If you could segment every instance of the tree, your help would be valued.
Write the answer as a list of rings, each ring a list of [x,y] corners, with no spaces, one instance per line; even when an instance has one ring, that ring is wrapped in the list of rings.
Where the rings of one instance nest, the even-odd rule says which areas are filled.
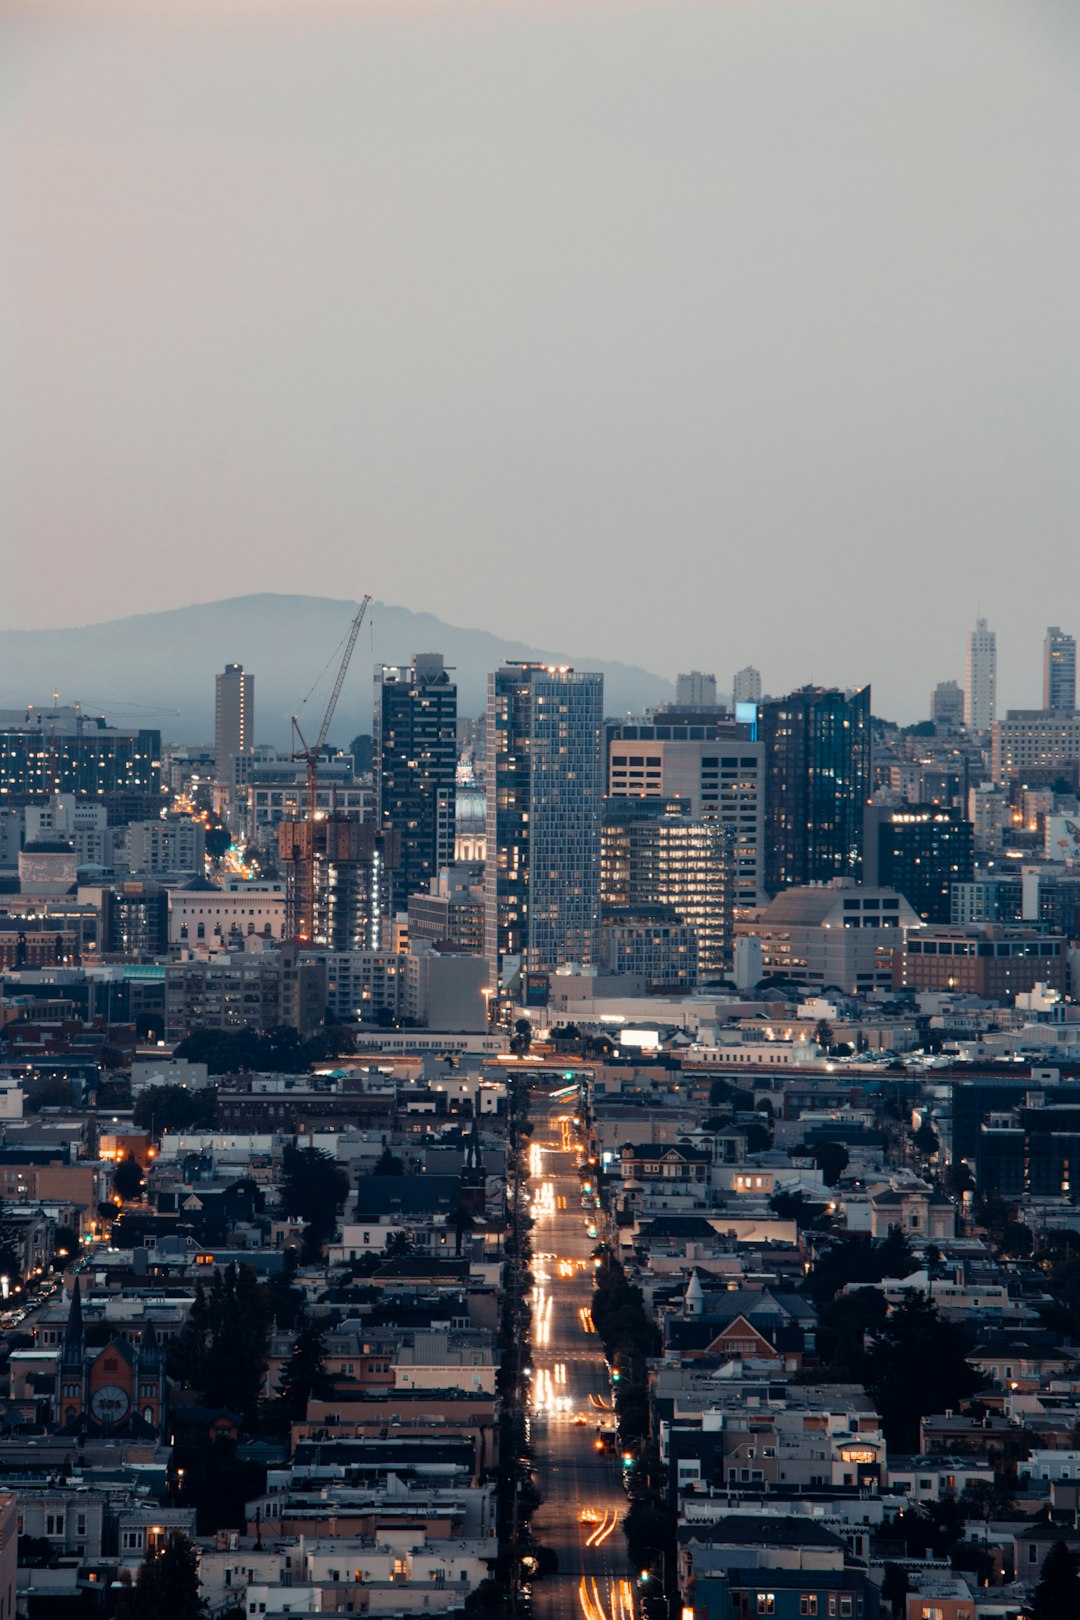
[[[205,833],[205,852],[213,860],[221,860],[227,852],[232,842],[231,834],[226,826],[221,825],[208,828]]]
[[[770,1209],[782,1219],[794,1219],[800,1230],[826,1231],[832,1223],[826,1205],[810,1200],[803,1192],[792,1193],[780,1190],[770,1198]]]
[[[197,1285],[195,1300],[172,1358],[171,1373],[199,1391],[205,1404],[237,1413],[247,1423],[253,1422],[265,1373],[269,1324],[264,1300],[252,1268],[231,1263],[224,1271],[215,1270],[209,1286]]]
[[[383,1152],[373,1168],[373,1175],[403,1176],[405,1171],[405,1163],[400,1157],[393,1154],[389,1146],[385,1146]]]
[[[530,1049],[533,1031],[531,1023],[528,1018],[522,1017],[516,1020],[514,1027],[515,1033],[510,1042],[510,1051],[518,1056],[525,1055]]]
[[[389,1258],[403,1258],[413,1253],[414,1246],[411,1234],[402,1228],[394,1232],[388,1240],[384,1249],[384,1255]]]
[[[311,1147],[302,1149],[287,1145],[283,1155],[282,1204],[286,1214],[302,1219],[305,1224],[303,1247],[305,1261],[316,1260],[336,1228],[338,1211],[344,1203],[349,1191],[348,1176],[329,1154]]]
[[[63,1225],[55,1228],[53,1242],[53,1251],[51,1262],[55,1269],[63,1269],[74,1258],[78,1257],[81,1247],[80,1236],[77,1230],[69,1226]]]
[[[814,1042],[827,1053],[833,1042],[834,1034],[831,1026],[826,1019],[822,1018],[817,1021],[814,1032]]]
[[[9,1278],[12,1286],[21,1283],[24,1275],[22,1251],[17,1226],[0,1199],[0,1274]]]
[[[282,1370],[281,1382],[278,1387],[276,1406],[285,1426],[292,1422],[301,1422],[306,1415],[309,1398],[323,1398],[330,1392],[331,1384],[326,1371],[324,1356],[324,1328],[317,1323],[307,1322],[298,1333],[291,1356]]]
[[[112,1186],[115,1194],[125,1202],[133,1201],[139,1197],[144,1184],[143,1173],[137,1161],[130,1157],[125,1157],[116,1164],[112,1174]]]
[[[1035,1590],[1032,1614],[1034,1620],[1074,1620],[1080,1613],[1080,1581],[1077,1574],[1077,1554],[1070,1550],[1064,1542],[1058,1540],[1052,1546],[1042,1566],[1041,1578]]]
[[[919,1451],[919,1420],[930,1413],[959,1408],[980,1387],[980,1376],[965,1359],[972,1343],[967,1330],[959,1324],[941,1319],[932,1303],[923,1295],[909,1291],[876,1335],[866,1358],[864,1382],[875,1398],[889,1448],[910,1454]]]
[[[932,1157],[937,1152],[940,1145],[938,1136],[927,1118],[920,1125],[913,1138],[914,1144],[919,1153],[927,1158]]]
[[[197,1557],[192,1544],[179,1532],[173,1531],[159,1553],[149,1549],[140,1567],[135,1582],[121,1594],[117,1610],[118,1620],[200,1620],[205,1612],[205,1605],[200,1595]]]
[[[831,1140],[822,1140],[811,1145],[809,1149],[810,1154],[819,1169],[827,1186],[834,1187],[849,1164],[849,1153],[842,1143]]]
[[[888,1311],[887,1303],[880,1289],[868,1287],[849,1293],[843,1293],[821,1307],[818,1324],[818,1341],[821,1358],[834,1374],[845,1373],[858,1381],[865,1361],[865,1341],[867,1334],[880,1332],[886,1322]]]
[[[886,1562],[881,1589],[882,1599],[891,1605],[894,1620],[900,1620],[905,1611],[909,1582],[908,1574],[903,1565],[893,1562]]]
[[[915,1268],[914,1256],[902,1232],[894,1227],[886,1239],[872,1242],[861,1236],[838,1237],[817,1258],[803,1288],[819,1306],[832,1299],[843,1288],[851,1284],[875,1284],[887,1277],[903,1278],[911,1275]]]
[[[194,1128],[212,1128],[215,1120],[216,1091],[213,1087],[195,1091],[177,1083],[150,1087],[141,1093],[134,1105],[132,1122],[141,1129],[152,1129],[156,1135],[166,1130],[182,1131]]]

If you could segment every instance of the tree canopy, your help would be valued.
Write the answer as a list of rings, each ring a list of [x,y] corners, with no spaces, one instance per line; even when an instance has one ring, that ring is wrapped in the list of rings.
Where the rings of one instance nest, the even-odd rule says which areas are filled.
[[[122,1593],[117,1611],[118,1620],[200,1620],[205,1612],[205,1605],[200,1595],[197,1557],[192,1544],[179,1532],[173,1531],[160,1552],[148,1551],[139,1569],[135,1582]]]
[[[231,1264],[223,1271],[215,1270],[208,1285],[198,1283],[193,1306],[173,1356],[173,1374],[200,1392],[205,1405],[237,1413],[249,1425],[255,1418],[265,1373],[269,1326],[266,1303],[251,1267]]]
[[[920,1449],[920,1419],[932,1413],[958,1409],[980,1388],[981,1377],[965,1358],[973,1343],[966,1327],[941,1318],[932,1303],[923,1295],[910,1291],[875,1334],[865,1362],[865,1385],[874,1396],[889,1449],[912,1454]]]
[[[338,1211],[343,1206],[349,1190],[348,1176],[330,1155],[312,1147],[299,1148],[289,1145],[283,1151],[282,1206],[286,1214],[304,1221],[304,1259],[315,1259],[336,1229]]]
[[[1080,1580],[1077,1573],[1078,1555],[1069,1549],[1063,1541],[1057,1541],[1051,1548],[1042,1566],[1041,1577],[1035,1590],[1032,1614],[1034,1620],[1074,1620],[1080,1613]]]
[[[169,1084],[149,1088],[141,1093],[133,1107],[133,1123],[143,1129],[152,1129],[156,1135],[165,1130],[212,1129],[215,1122],[216,1090],[211,1087],[194,1090],[180,1084]]]

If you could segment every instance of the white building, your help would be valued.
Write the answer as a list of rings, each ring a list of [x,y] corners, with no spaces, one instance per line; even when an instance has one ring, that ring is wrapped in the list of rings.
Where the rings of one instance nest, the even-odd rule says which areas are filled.
[[[746,666],[735,674],[733,684],[733,703],[760,703],[762,696],[762,684],[760,672],[753,666]]]
[[[675,708],[682,709],[715,708],[717,703],[716,675],[695,670],[688,673],[682,673],[677,676],[676,687]]]
[[[974,631],[968,632],[966,654],[964,704],[964,722],[969,730],[981,732],[989,730],[995,718],[996,710],[997,666],[996,632],[989,630],[986,619],[978,618]]]

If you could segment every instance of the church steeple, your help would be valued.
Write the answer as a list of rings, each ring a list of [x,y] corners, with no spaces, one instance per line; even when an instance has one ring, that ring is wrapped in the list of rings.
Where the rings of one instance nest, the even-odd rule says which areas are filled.
[[[72,1292],[68,1318],[65,1330],[61,1354],[61,1365],[82,1368],[85,1350],[85,1336],[81,1300],[80,1279],[76,1277]]]

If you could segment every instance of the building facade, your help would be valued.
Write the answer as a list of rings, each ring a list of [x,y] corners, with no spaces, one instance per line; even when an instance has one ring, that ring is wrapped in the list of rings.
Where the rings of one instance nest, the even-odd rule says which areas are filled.
[[[715,819],[730,835],[734,865],[735,903],[740,906],[755,906],[763,894],[763,853],[765,818],[764,750],[761,743],[751,739],[749,727],[724,720],[709,721],[665,720],[660,717],[651,722],[631,722],[609,728],[607,750],[607,790],[610,800],[628,800],[679,801],[692,817]]]
[[[1066,986],[1066,940],[1033,929],[986,924],[966,926],[931,926],[905,940],[901,964],[901,985],[916,991],[952,991],[973,994],[992,1002],[1010,1001],[1018,993],[1031,991],[1038,982],[1064,993]]]
[[[1044,644],[1043,709],[1055,712],[1070,712],[1076,709],[1076,639],[1055,626],[1048,628]]]
[[[428,892],[430,882],[454,857],[457,745],[457,689],[439,654],[415,654],[408,668],[380,665],[375,672],[373,727],[373,764],[377,825],[394,828],[400,843],[400,882],[402,899]]]
[[[972,882],[974,869],[972,824],[952,807],[934,804],[912,805],[897,808],[872,805],[866,811],[863,876],[866,884],[888,886],[905,897],[924,922],[947,923],[952,919],[952,885]]]
[[[535,663],[509,663],[489,676],[486,769],[487,816],[485,890],[485,953],[494,985],[509,958],[532,971],[547,972],[572,962],[591,967],[599,964],[603,676]]]
[[[736,886],[733,837],[719,820],[676,813],[646,818],[641,814],[642,800],[606,800],[602,844],[603,899],[614,919],[621,908],[633,913],[657,907],[667,909],[675,920],[693,929],[697,943],[696,964],[700,977],[724,977],[731,970]]]
[[[931,718],[936,726],[949,730],[958,730],[964,725],[965,694],[954,679],[938,683],[931,695]]]
[[[852,692],[808,687],[762,705],[758,729],[765,749],[766,794],[764,887],[771,895],[791,886],[860,877],[862,866],[864,809],[871,792],[870,686]]]
[[[5,806],[25,804],[65,794],[107,805],[113,799],[119,809],[150,800],[159,807],[162,783],[160,731],[147,729],[125,730],[108,725],[104,716],[87,715],[77,706],[42,709],[31,706],[25,710],[0,710],[0,788]]]
[[[964,704],[964,723],[969,730],[980,732],[989,730],[996,716],[997,663],[996,632],[989,630],[986,619],[978,618],[974,629],[967,635]]]
[[[991,738],[991,766],[994,783],[1005,787],[1014,776],[1022,780],[1038,773],[1075,772],[1080,756],[1080,712],[1007,710],[1005,719],[994,723]]]
[[[254,745],[254,677],[244,671],[242,663],[231,663],[215,676],[215,772],[218,783],[231,787],[235,780],[235,763],[238,758],[251,752]]]
[[[762,697],[762,684],[760,672],[753,666],[747,666],[736,672],[733,681],[733,702],[736,706],[741,703],[760,704]]]

